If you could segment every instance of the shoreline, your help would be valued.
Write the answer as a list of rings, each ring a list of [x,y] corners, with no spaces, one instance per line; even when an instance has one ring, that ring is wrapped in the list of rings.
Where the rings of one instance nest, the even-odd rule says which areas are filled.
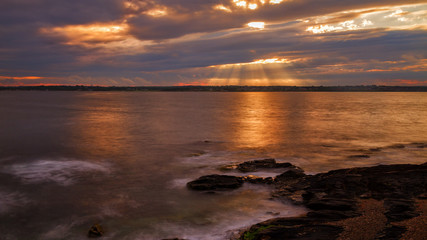
[[[268,184],[274,187],[272,194],[274,198],[290,201],[296,204],[305,206],[309,211],[305,216],[297,217],[284,217],[274,218],[255,224],[242,231],[240,235],[231,239],[247,240],[278,239],[335,239],[339,240],[348,239],[427,239],[426,225],[427,221],[427,162],[422,164],[401,164],[381,165],[369,167],[359,167],[334,170],[313,175],[306,175],[303,170],[289,163],[276,163],[274,159],[264,159],[246,162],[239,164],[234,168],[243,173],[252,172],[256,173],[258,169],[284,168],[284,172],[276,177],[263,178],[250,175],[245,177],[240,177],[224,175],[211,175],[203,176],[186,184],[190,189],[205,192],[225,191],[239,188],[243,183],[260,184]]]

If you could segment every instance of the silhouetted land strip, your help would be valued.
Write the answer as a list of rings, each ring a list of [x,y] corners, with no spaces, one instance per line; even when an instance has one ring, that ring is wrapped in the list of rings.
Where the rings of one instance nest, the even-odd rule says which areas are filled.
[[[427,86],[385,86],[371,85],[349,86],[154,86],[150,87],[146,86],[142,87],[129,87],[107,86],[87,86],[83,85],[67,86],[46,86],[42,85],[40,86],[6,86],[0,87],[0,90],[10,90],[17,91],[21,90],[26,91],[153,91],[176,92],[427,92]]]

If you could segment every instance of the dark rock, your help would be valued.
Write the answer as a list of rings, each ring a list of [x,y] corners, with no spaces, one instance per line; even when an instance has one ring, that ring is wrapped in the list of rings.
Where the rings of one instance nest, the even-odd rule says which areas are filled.
[[[266,221],[255,225],[241,235],[240,240],[260,240],[267,239],[272,240],[295,239],[303,239],[307,240],[322,239],[336,239],[342,231],[342,227],[327,225],[317,221],[310,218],[302,217],[304,218],[278,218]]]
[[[349,218],[360,216],[356,211],[351,211],[331,210],[319,210],[317,211],[312,211],[308,213],[307,212],[307,217],[318,219],[322,219],[325,221],[335,221],[344,219]]]
[[[240,177],[224,175],[220,175],[214,174],[216,175],[211,175],[203,176],[195,180],[188,183],[187,184],[188,187],[194,190],[200,190],[204,191],[213,190],[220,190],[235,189],[241,187],[243,183],[243,179]]]
[[[378,235],[376,239],[399,239],[406,230],[403,226],[393,226],[391,222],[398,222],[418,216],[413,199],[417,198],[425,198],[427,194],[427,163],[418,165],[406,164],[384,165],[369,167],[333,170],[329,172],[312,175],[305,175],[301,172],[288,171],[276,177],[274,182],[276,189],[272,196],[289,199],[303,204],[312,211],[308,213],[306,217],[294,218],[278,218],[254,225],[239,238],[242,239],[336,239],[342,228],[328,225],[325,223],[359,216],[357,201],[361,198],[372,198],[384,201],[385,215],[388,221],[388,227]]]
[[[355,211],[356,209],[356,201],[352,199],[339,199],[329,198],[325,198],[320,200],[315,200],[307,201],[305,205],[309,208],[313,210],[329,210],[348,211]]]
[[[389,146],[389,148],[400,149],[401,148],[405,148],[405,145],[401,144],[396,144]]]
[[[99,224],[95,224],[89,229],[88,233],[88,237],[90,238],[94,238],[101,237],[104,235],[104,231],[101,225]]]
[[[275,177],[275,181],[276,183],[283,182],[281,183],[286,182],[290,180],[298,179],[306,176],[302,170],[296,169],[291,169],[293,170],[289,170]]]
[[[385,215],[388,219],[390,222],[394,222],[401,221],[415,217],[419,215],[416,211],[415,203],[411,200],[401,199],[386,199],[384,202],[384,206],[386,209]]]
[[[369,151],[374,152],[378,152],[382,150],[382,148],[380,147],[376,147],[378,148],[370,148]]]
[[[370,156],[366,154],[360,154],[358,155],[352,155],[347,158],[370,158]]]
[[[397,240],[401,239],[402,235],[406,232],[406,228],[401,226],[390,225],[377,235],[375,239],[382,240]]]
[[[275,159],[265,159],[261,160],[257,160],[245,162],[237,165],[237,169],[242,172],[254,172],[258,170],[258,169],[273,168],[285,168],[294,166],[290,163],[277,163]]]
[[[250,175],[242,177],[243,181],[250,183],[257,184],[272,184],[273,182],[273,178],[269,177],[265,178],[259,177],[253,175]]]
[[[224,165],[226,166],[222,166],[218,169],[221,171],[228,171],[235,170],[237,167],[237,165]]]

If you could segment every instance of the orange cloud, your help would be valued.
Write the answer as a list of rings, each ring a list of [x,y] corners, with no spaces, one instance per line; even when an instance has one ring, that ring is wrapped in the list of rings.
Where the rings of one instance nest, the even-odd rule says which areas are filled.
[[[44,77],[34,76],[25,76],[21,77],[5,76],[0,76],[0,80],[12,79],[13,80],[31,80],[44,79]]]

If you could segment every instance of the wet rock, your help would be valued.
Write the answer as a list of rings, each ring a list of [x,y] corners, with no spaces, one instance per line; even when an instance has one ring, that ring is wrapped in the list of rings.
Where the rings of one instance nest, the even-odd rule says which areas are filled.
[[[95,224],[89,229],[88,233],[88,237],[91,238],[95,238],[102,237],[104,235],[104,231],[101,225],[99,224]]]
[[[237,165],[224,165],[226,166],[222,166],[218,169],[221,171],[228,171],[235,170],[237,167]]]
[[[347,157],[349,158],[370,158],[370,156],[366,154],[360,154],[358,155],[353,155]]]
[[[305,175],[301,172],[288,171],[276,177],[274,182],[276,189],[273,196],[292,200],[301,203],[311,210],[306,217],[294,218],[283,218],[275,219],[254,225],[242,235],[240,239],[336,239],[342,228],[331,222],[360,216],[357,201],[361,198],[371,198],[384,201],[384,214],[387,219],[387,226],[384,230],[380,229],[376,239],[399,239],[407,228],[392,225],[393,222],[398,222],[418,216],[413,199],[418,198],[425,198],[427,189],[427,163],[418,165],[407,164],[381,165],[372,167],[341,169],[314,175]]]
[[[357,209],[356,206],[356,201],[352,199],[344,199],[328,198],[324,198],[324,199],[307,201],[305,205],[309,208],[313,210],[328,210],[347,211],[354,211]]]
[[[250,183],[257,184],[272,184],[273,182],[273,178],[270,177],[264,178],[252,175],[250,175],[242,177],[243,181]]]
[[[344,219],[349,218],[360,216],[360,214],[355,211],[350,211],[332,210],[320,210],[316,211],[312,211],[308,213],[307,212],[307,217],[318,219],[322,219],[325,221],[335,221]]]
[[[391,223],[392,222],[396,222],[401,221],[415,217],[419,215],[416,211],[415,203],[411,200],[401,199],[386,199],[384,202],[384,206],[386,209],[385,215]]]
[[[342,231],[342,227],[327,225],[314,219],[303,217],[301,218],[278,218],[269,220],[255,225],[241,235],[240,240],[260,240],[267,239],[272,240],[295,239],[303,239],[307,240],[322,239],[336,239],[341,231]]]
[[[191,189],[196,190],[206,191],[213,190],[222,190],[235,189],[241,187],[244,181],[241,177],[232,176],[224,175],[220,175],[214,174],[216,175],[211,175],[203,176],[195,180],[188,183],[187,182],[187,186]]]
[[[374,152],[378,152],[382,150],[382,148],[380,147],[376,147],[378,148],[370,148],[369,151]]]
[[[261,160],[257,160],[245,162],[237,165],[237,169],[242,172],[254,172],[258,170],[258,169],[279,168],[285,168],[294,166],[290,163],[277,163],[275,159],[265,159]]]
[[[298,169],[291,169],[293,170],[289,170],[275,177],[275,182],[278,183],[283,183],[287,182],[291,180],[298,179],[306,176],[302,170]]]
[[[401,239],[402,235],[406,232],[406,228],[401,226],[390,225],[382,231],[377,235],[376,239],[381,240],[397,240]]]
[[[427,144],[423,143],[425,144],[419,144],[415,147],[420,148],[427,148]]]

